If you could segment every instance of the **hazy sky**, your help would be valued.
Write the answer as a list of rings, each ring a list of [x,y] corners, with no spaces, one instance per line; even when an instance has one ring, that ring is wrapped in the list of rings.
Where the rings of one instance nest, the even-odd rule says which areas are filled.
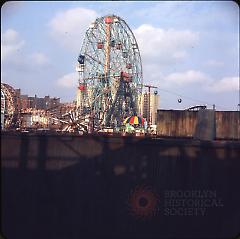
[[[78,75],[75,68],[86,29],[95,18],[109,14],[115,14],[124,19],[133,31],[139,46],[142,59],[144,83],[150,83],[159,87],[160,103],[160,108],[169,109],[184,109],[194,105],[207,104],[211,108],[212,104],[216,104],[218,110],[236,110],[238,102],[239,82],[239,8],[236,3],[229,1],[212,1],[206,2],[202,1],[166,2],[161,1],[147,2],[133,1],[115,2],[111,1],[107,2],[94,1],[84,2],[57,2],[6,2],[1,9],[1,81],[9,84],[16,88],[21,88],[22,94],[37,95],[41,97],[47,95],[61,97],[62,102],[75,100]],[[177,103],[178,98],[182,98],[182,104]]]

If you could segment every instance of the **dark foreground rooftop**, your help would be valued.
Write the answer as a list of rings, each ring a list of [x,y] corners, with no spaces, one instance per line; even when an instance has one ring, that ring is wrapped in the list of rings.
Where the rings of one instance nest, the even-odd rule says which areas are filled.
[[[233,238],[239,231],[240,211],[239,207],[240,195],[238,188],[240,165],[239,157],[240,153],[240,141],[218,141],[196,140],[189,138],[174,138],[119,136],[113,135],[83,135],[63,134],[2,132],[1,139],[2,193],[2,231],[5,238],[48,239],[105,238]]]

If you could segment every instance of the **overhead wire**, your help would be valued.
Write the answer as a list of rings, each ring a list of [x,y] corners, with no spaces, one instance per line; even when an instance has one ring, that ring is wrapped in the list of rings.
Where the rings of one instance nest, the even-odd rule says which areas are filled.
[[[206,105],[213,106],[227,110],[230,110],[228,109],[227,108],[227,107],[214,104],[214,103],[207,102],[202,100],[192,98],[192,97],[187,96],[183,94],[177,93],[176,92],[165,89],[158,87],[157,86],[158,90],[166,92],[172,94],[176,95],[183,98],[191,100],[191,101],[201,103]]]

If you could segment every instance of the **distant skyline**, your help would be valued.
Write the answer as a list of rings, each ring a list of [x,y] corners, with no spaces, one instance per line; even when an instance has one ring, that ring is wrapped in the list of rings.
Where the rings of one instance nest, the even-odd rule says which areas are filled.
[[[89,1],[33,2],[29,1],[17,2],[12,1],[4,4],[1,9],[1,82],[9,84],[15,88],[21,88],[22,94],[35,95],[42,97],[49,95],[53,97],[60,97],[62,102],[75,100],[78,75],[75,68],[85,33],[90,24],[98,17],[113,13],[124,19],[134,33],[140,49],[143,68],[143,78],[145,84],[152,84],[159,87],[158,92],[160,96],[160,109],[185,109],[194,105],[205,104],[210,108],[215,104],[217,110],[236,110],[239,102],[239,7],[235,2],[229,1],[145,1]],[[179,98],[183,99],[181,104],[177,103]]]

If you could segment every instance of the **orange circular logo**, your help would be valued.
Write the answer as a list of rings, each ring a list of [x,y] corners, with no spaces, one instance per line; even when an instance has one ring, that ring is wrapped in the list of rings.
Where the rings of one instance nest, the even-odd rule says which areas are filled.
[[[150,186],[142,185],[144,186],[139,186],[135,188],[135,190],[131,192],[130,197],[129,195],[128,203],[130,214],[136,217],[141,218],[150,218],[156,215],[157,210],[157,206],[159,199],[158,195],[154,192]]]

